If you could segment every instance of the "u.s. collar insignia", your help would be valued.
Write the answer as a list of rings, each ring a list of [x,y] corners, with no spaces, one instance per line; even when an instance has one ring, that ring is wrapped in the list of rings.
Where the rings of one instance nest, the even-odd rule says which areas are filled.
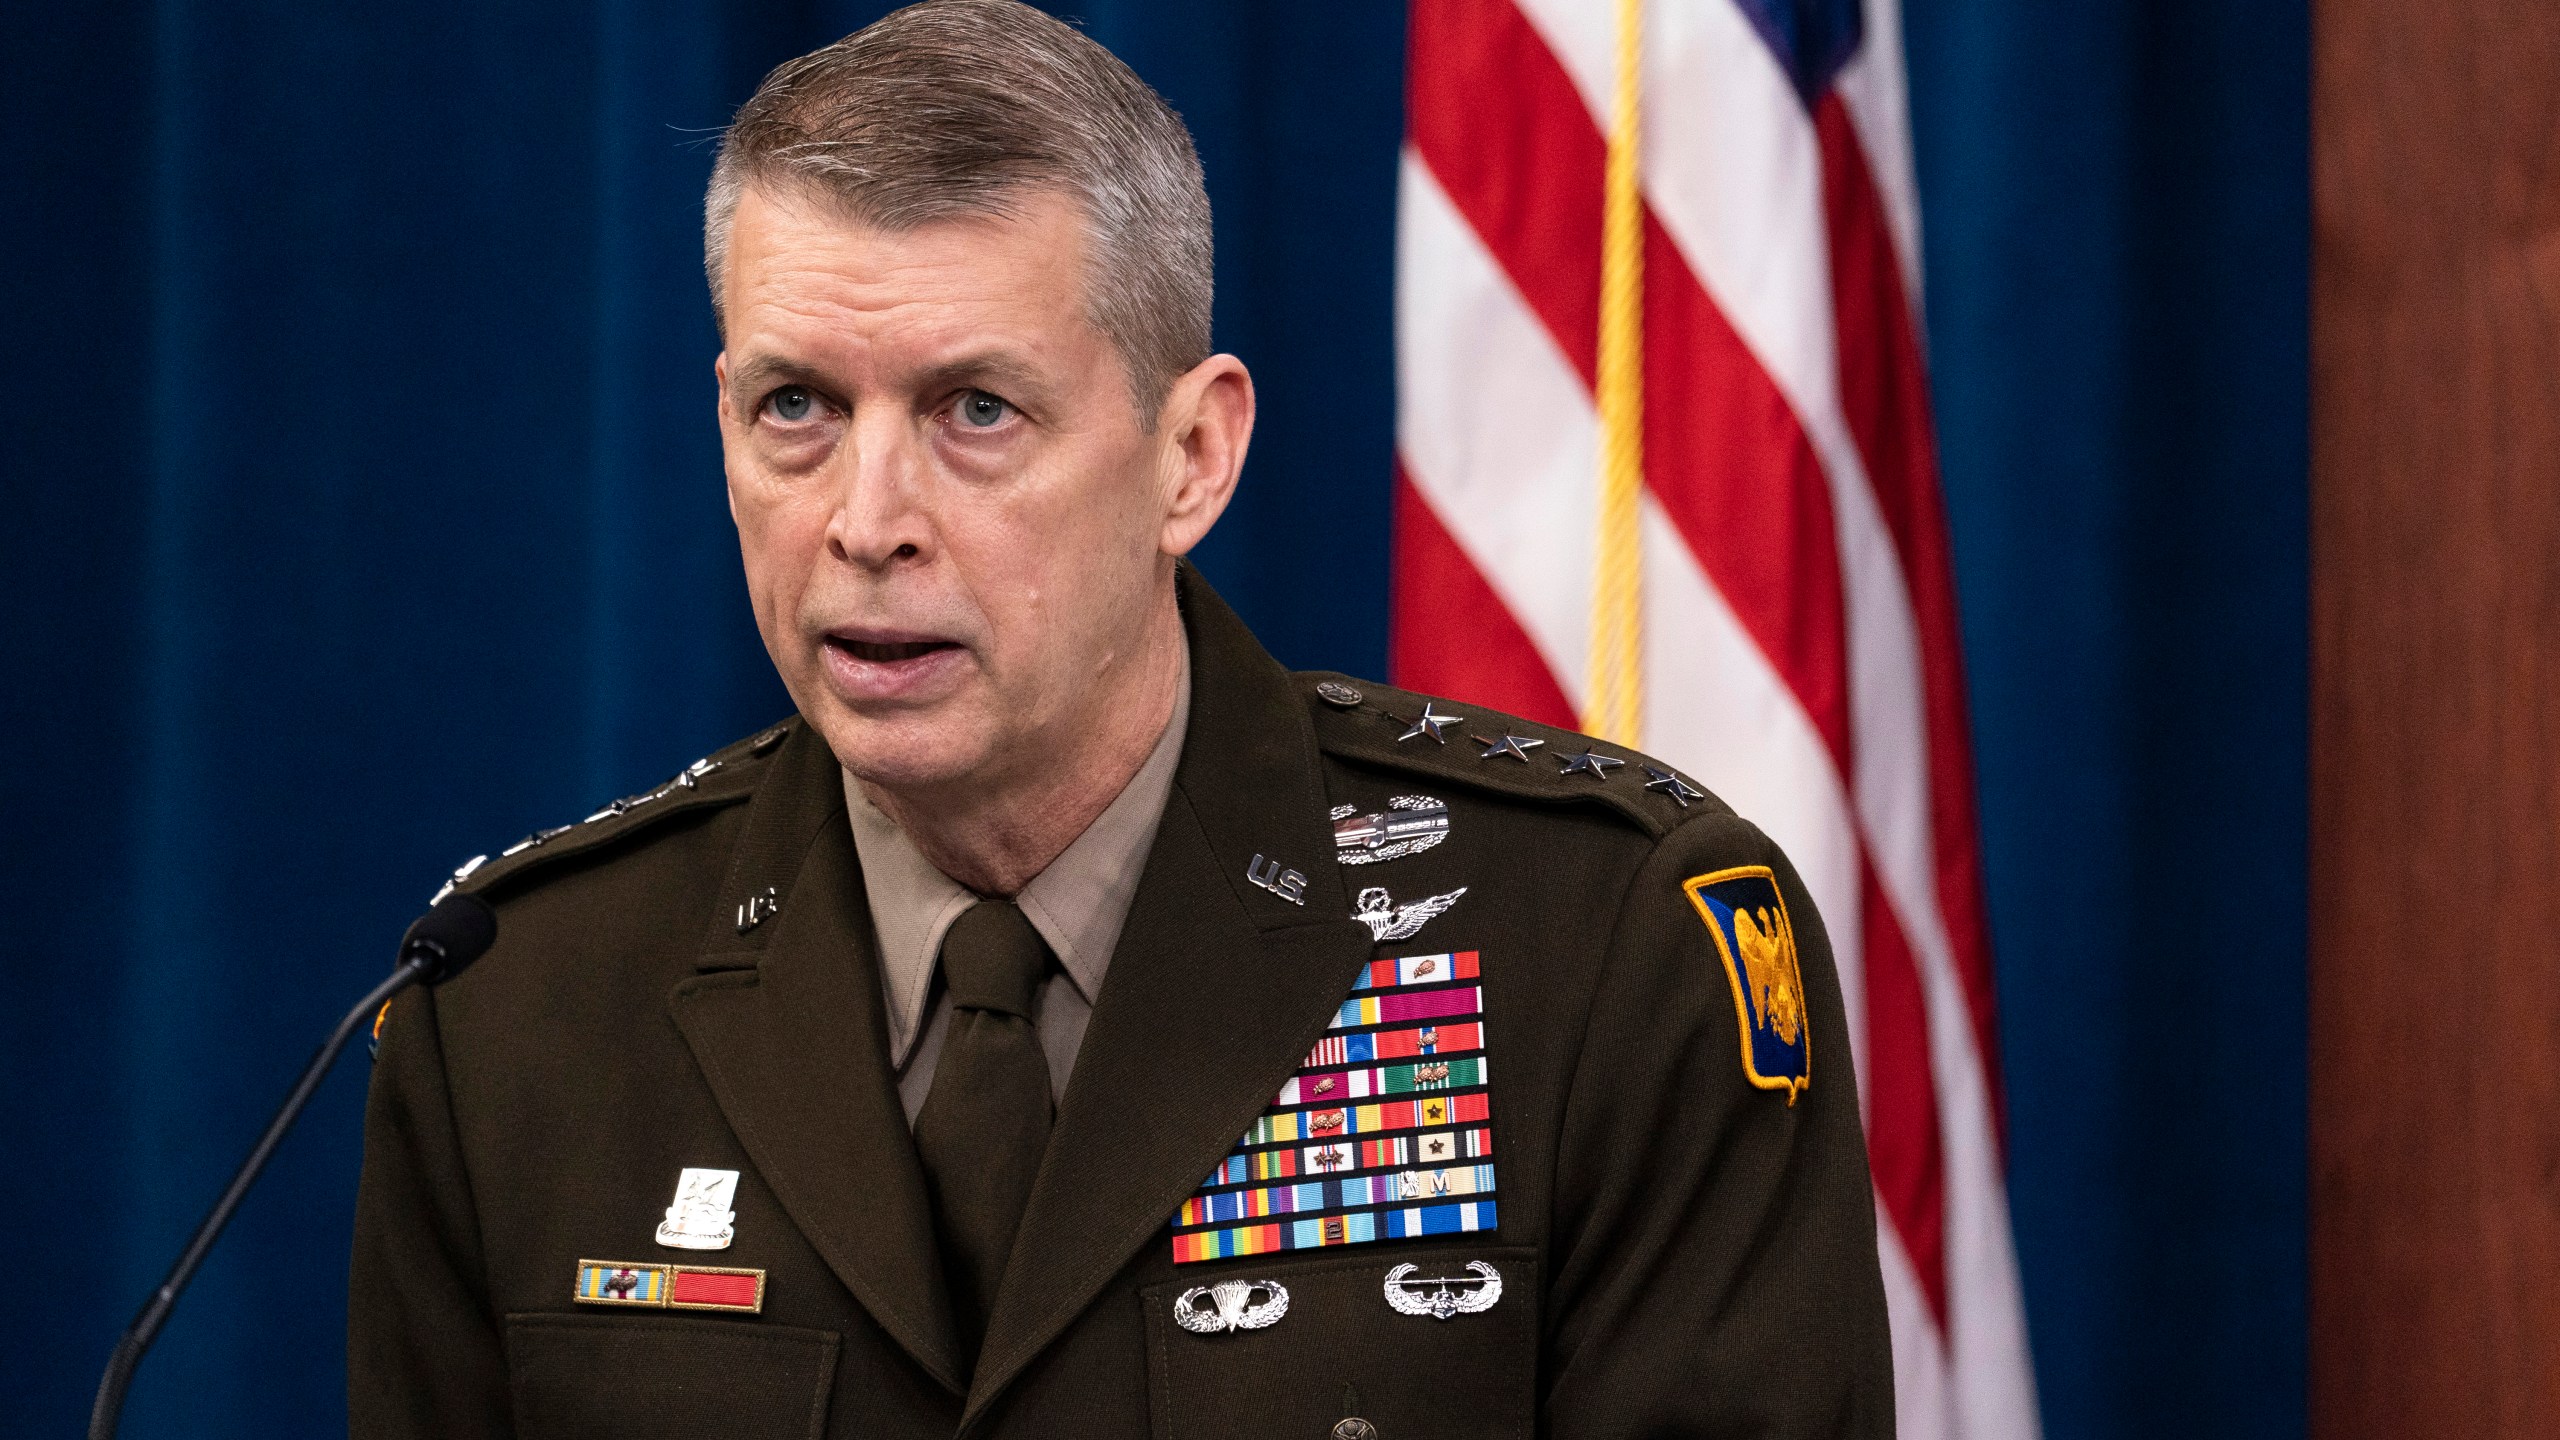
[[[694,1250],[727,1249],[735,1239],[733,1203],[739,1171],[688,1167],[681,1171],[673,1203],[667,1209],[654,1237],[661,1246]]]
[[[1810,1082],[1810,1023],[1797,949],[1789,916],[1771,870],[1764,866],[1744,866],[1700,875],[1684,881],[1682,886],[1711,932],[1735,996],[1744,1073],[1753,1086],[1786,1092],[1789,1105]]]

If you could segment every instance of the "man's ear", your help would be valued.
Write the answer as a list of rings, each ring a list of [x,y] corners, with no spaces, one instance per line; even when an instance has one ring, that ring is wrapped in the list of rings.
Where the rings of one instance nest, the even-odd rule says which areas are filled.
[[[724,490],[734,527],[738,522],[735,488],[726,483],[726,453],[728,446],[729,384],[725,348],[715,356],[715,423],[722,440],[724,455]]]
[[[1214,354],[1174,381],[1158,414],[1158,434],[1164,446],[1166,509],[1159,542],[1162,553],[1177,557],[1188,553],[1213,527],[1233,495],[1249,445],[1255,416],[1255,394],[1250,374],[1242,362],[1230,354]]]

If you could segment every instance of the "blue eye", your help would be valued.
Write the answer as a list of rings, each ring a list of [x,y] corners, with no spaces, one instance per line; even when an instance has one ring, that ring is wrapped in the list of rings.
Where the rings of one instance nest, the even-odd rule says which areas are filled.
[[[807,418],[815,406],[815,398],[804,387],[790,386],[777,391],[767,400],[767,407],[776,418],[789,422],[794,422]]]
[[[955,407],[955,414],[962,425],[971,428],[990,428],[1000,423],[1013,409],[1008,403],[1000,398],[982,391],[973,390],[965,393]]]

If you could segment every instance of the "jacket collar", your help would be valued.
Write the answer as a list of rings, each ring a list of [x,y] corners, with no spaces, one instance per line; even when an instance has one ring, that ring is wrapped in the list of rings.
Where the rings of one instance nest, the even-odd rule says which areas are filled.
[[[755,797],[694,976],[679,984],[670,1001],[674,1015],[732,1129],[794,1223],[885,1332],[954,1395],[966,1389],[924,1184],[891,1071],[879,965],[835,756],[805,723],[783,744]],[[779,906],[753,927],[727,906],[761,901]]]
[[[1177,578],[1190,646],[1193,684],[1189,729],[1175,783],[1059,1114],[970,1387],[963,1430],[1096,1296],[1228,1153],[1311,1047],[1372,948],[1371,933],[1352,918],[1337,864],[1312,724],[1287,675],[1213,591],[1186,565]],[[1256,860],[1295,900],[1252,880]]]
[[[772,893],[780,908],[742,936],[728,911],[716,918],[697,968],[672,996],[674,1014],[732,1128],[794,1222],[872,1317],[935,1379],[967,1398],[964,1429],[1085,1309],[1231,1149],[1306,1054],[1373,947],[1368,929],[1352,919],[1334,849],[1313,726],[1287,675],[1211,589],[1184,565],[1176,580],[1192,658],[1189,724],[1175,781],[1066,1092],[974,1373],[959,1358],[923,1180],[889,1065],[879,965],[835,759],[811,728],[797,725],[759,787],[722,893],[724,906]]]

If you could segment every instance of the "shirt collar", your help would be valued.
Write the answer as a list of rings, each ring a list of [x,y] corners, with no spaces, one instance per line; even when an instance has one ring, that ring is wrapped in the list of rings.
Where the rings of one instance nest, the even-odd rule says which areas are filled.
[[[1043,937],[1088,1006],[1096,1001],[1143,870],[1182,752],[1191,698],[1187,667],[1166,727],[1149,755],[1112,803],[1015,898],[1023,912]],[[901,1069],[922,1031],[943,935],[979,896],[936,869],[898,826],[868,800],[849,771],[842,780],[881,960],[892,1070]]]

